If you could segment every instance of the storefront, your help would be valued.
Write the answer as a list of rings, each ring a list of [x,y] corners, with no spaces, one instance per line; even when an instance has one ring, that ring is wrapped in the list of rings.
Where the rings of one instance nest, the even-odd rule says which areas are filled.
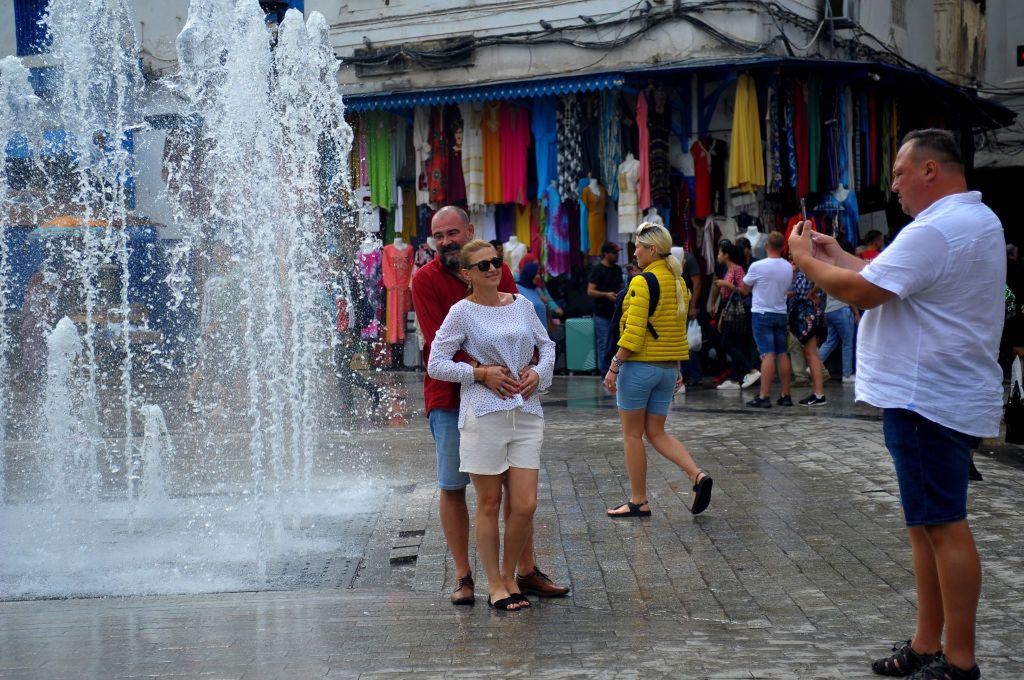
[[[968,159],[973,155],[973,131],[1011,123],[1013,114],[923,71],[885,63],[770,57],[697,60],[627,71],[474,87],[347,97],[347,114],[357,137],[352,156],[352,177],[381,231],[364,242],[368,251],[400,238],[417,249],[427,242],[431,215],[440,205],[455,204],[467,208],[479,237],[508,244],[507,261],[524,245],[541,261],[550,287],[560,296],[569,316],[587,313],[584,272],[599,256],[603,241],[617,241],[627,257],[632,232],[643,220],[662,220],[678,244],[697,254],[705,273],[714,269],[714,247],[720,238],[749,237],[756,257],[769,230],[787,231],[803,198],[820,229],[856,244],[871,229],[891,236],[906,222],[890,193],[890,169],[903,133],[918,127],[940,127],[957,131]]]

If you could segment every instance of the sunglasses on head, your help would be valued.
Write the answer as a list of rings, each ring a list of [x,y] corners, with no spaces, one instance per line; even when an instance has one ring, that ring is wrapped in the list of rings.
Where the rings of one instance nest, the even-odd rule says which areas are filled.
[[[487,272],[493,266],[496,270],[501,268],[503,261],[501,258],[496,257],[491,259],[482,261],[469,265],[466,269],[477,269],[481,272]]]

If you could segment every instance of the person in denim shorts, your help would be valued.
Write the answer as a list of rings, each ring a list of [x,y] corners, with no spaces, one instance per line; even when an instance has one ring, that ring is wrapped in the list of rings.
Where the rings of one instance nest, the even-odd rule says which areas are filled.
[[[746,404],[752,408],[771,408],[770,390],[777,362],[782,389],[778,404],[784,406],[793,406],[790,390],[792,369],[787,349],[788,321],[787,310],[787,295],[792,284],[793,270],[789,262],[782,257],[784,238],[780,232],[774,231],[768,235],[766,242],[766,258],[752,263],[739,288],[744,295],[752,294],[751,318],[753,334],[761,359],[761,374],[759,395]]]
[[[675,389],[683,384],[679,364],[688,358],[686,327],[689,308],[689,295],[681,277],[681,264],[671,253],[671,236],[663,226],[644,222],[638,228],[636,234],[636,262],[645,274],[650,273],[656,275],[659,290],[658,303],[651,315],[651,293],[646,276],[638,275],[633,278],[623,300],[618,347],[604,379],[605,387],[617,395],[617,404],[623,429],[625,461],[630,483],[630,497],[625,503],[607,510],[609,518],[650,517],[651,511],[646,492],[646,454],[644,438],[661,454],[686,472],[694,489],[689,511],[696,515],[703,512],[710,502],[713,479],[698,467],[683,444],[663,429]]]
[[[908,132],[894,162],[892,187],[905,213],[914,218],[871,263],[843,251],[834,238],[811,233],[803,223],[788,242],[797,266],[829,294],[865,311],[859,330],[856,399],[883,409],[884,440],[894,463],[904,518],[910,539],[918,601],[914,635],[895,644],[890,655],[877,659],[871,667],[878,674],[925,680],[975,680],[982,677],[975,658],[976,615],[981,583],[981,562],[967,520],[967,492],[971,450],[982,437],[998,435],[1002,408],[1002,374],[997,359],[1004,309],[1003,290],[1006,268],[1002,224],[977,193],[968,191],[958,142],[950,132],[932,129]]]

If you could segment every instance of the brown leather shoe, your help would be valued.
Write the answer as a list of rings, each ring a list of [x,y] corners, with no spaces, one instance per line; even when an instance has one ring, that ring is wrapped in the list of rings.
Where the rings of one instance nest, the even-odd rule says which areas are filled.
[[[453,605],[471,605],[475,604],[474,582],[471,573],[457,580],[457,586],[451,594],[450,598]]]
[[[548,598],[565,596],[570,591],[569,587],[559,585],[555,583],[545,574],[536,567],[531,574],[524,576],[516,574],[516,583],[522,593]]]

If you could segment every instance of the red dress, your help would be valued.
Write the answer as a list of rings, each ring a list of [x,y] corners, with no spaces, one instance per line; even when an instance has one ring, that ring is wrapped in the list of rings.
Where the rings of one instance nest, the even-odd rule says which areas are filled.
[[[409,245],[399,248],[392,244],[388,244],[383,248],[382,273],[384,286],[387,292],[387,313],[386,324],[388,343],[399,344],[405,340],[406,315],[411,309],[411,297],[410,284],[412,279],[414,250]]]

